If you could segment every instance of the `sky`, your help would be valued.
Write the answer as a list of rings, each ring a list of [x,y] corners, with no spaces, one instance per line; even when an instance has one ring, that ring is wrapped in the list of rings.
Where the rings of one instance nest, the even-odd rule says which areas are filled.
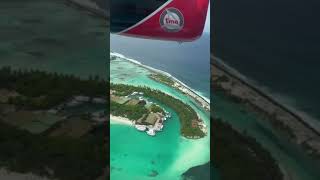
[[[207,13],[207,16],[205,24],[204,32],[210,32],[210,3],[209,5]]]

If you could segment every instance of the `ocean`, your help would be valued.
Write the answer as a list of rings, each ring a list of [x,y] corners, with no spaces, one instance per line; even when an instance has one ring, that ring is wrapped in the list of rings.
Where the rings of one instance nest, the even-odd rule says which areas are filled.
[[[151,40],[127,37],[116,35],[110,35],[110,50],[118,53],[123,54],[127,57],[137,60],[144,64],[160,70],[166,71],[192,88],[199,92],[206,97],[210,99],[210,35],[205,32],[201,38],[193,42],[187,42],[180,44],[178,42]]]
[[[209,42],[210,34],[204,33],[202,37],[196,41],[183,43],[153,40],[140,39],[115,35],[110,35],[110,51],[122,54],[126,57],[140,62],[145,65],[167,72],[187,85],[208,99],[210,99],[210,40]],[[182,174],[192,167],[203,164],[209,161],[209,158],[201,163],[196,163],[198,158],[196,154],[198,151],[194,147],[202,147],[204,151],[210,151],[210,139],[189,144],[182,141],[180,135],[175,132],[178,128],[173,124],[168,124],[173,132],[166,132],[167,136],[171,136],[172,142],[168,145],[171,147],[180,146],[178,155],[176,150],[169,151],[165,154],[176,154],[171,158],[165,157],[161,166],[150,165],[150,161],[155,162],[148,157],[142,159],[139,155],[140,151],[134,152],[138,155],[135,157],[136,161],[146,161],[147,165],[137,167],[146,167],[143,173],[136,170],[129,172],[125,172],[132,177],[139,177],[148,179],[148,175],[153,169],[160,173],[155,179],[180,179]],[[144,70],[136,66],[132,68],[129,62],[112,62],[111,67],[110,78],[112,82],[125,83],[136,85],[145,85],[172,93],[172,90],[166,90],[167,88],[156,83],[145,76]],[[123,164],[115,164],[121,167],[113,168],[115,172],[111,173],[111,178],[117,179],[125,178],[121,172],[116,170],[130,169],[131,164],[124,161]],[[113,133],[120,134],[117,132],[125,127],[113,127],[111,130],[111,139],[114,138]],[[161,141],[163,135],[160,136],[155,147],[167,145],[165,141]],[[117,151],[111,145],[111,158],[119,159],[119,153],[113,155],[112,152]],[[183,163],[186,159],[186,154],[197,157],[192,161]],[[119,76],[119,72],[123,71],[126,69],[125,75]],[[168,169],[173,164],[177,164],[169,171],[163,169]],[[121,71],[115,70],[116,65]],[[211,172],[212,177],[217,172]],[[119,63],[125,63],[126,65],[122,64],[119,68]],[[163,154],[156,151],[150,155],[158,153]],[[184,99],[183,95],[178,97]],[[203,159],[205,154],[201,153]],[[148,140],[145,145],[149,145]],[[121,148],[128,149],[126,146]],[[207,115],[208,121],[210,116]],[[115,142],[117,139],[110,141]],[[178,121],[176,119],[171,121]]]
[[[204,33],[201,38],[193,42],[188,42],[182,43],[165,41],[141,39],[121,36],[117,35],[110,35],[110,51],[122,54],[127,57],[140,62],[143,64],[166,72],[173,76],[208,99],[210,99],[210,33]],[[200,140],[199,142],[189,143],[178,141],[174,141],[168,146],[173,147],[178,145],[180,148],[179,153],[175,155],[172,159],[162,159],[165,163],[161,166],[163,167],[153,168],[161,170],[165,167],[170,167],[170,164],[177,164],[169,171],[160,171],[157,178],[162,179],[168,179],[172,180],[176,179],[180,179],[182,174],[192,167],[203,164],[209,161],[209,157],[207,153],[208,159],[199,164],[200,163],[195,163],[198,158],[205,157],[205,151],[210,152],[210,139],[205,140]],[[170,94],[172,91],[159,85],[145,76],[136,74],[138,72],[143,70],[137,67],[128,69],[130,65],[122,67],[127,70],[126,76],[137,76],[130,81],[129,84],[140,85],[144,84],[151,87],[166,91]],[[123,77],[119,78],[119,72],[114,69],[115,65],[111,65],[110,79],[114,82],[124,82],[128,83],[128,81],[124,81]],[[173,132],[165,132],[173,138],[170,138],[178,140],[180,135]],[[115,179],[122,178],[121,174],[111,173],[111,178],[114,177]],[[201,157],[197,157],[197,153],[200,147],[204,148]],[[159,148],[167,143],[157,140]],[[189,161],[188,163],[186,159],[188,153],[190,157],[195,157],[195,159]],[[214,177],[217,172],[212,171],[210,176]],[[146,177],[146,173],[140,173],[140,178],[144,176]],[[111,127],[111,134],[117,132],[117,128],[113,131]],[[176,150],[167,152],[169,153],[167,154],[179,152]],[[171,129],[177,125],[169,124]],[[207,118],[209,122],[209,116],[207,113]],[[194,103],[187,103],[194,106]],[[197,173],[192,175],[197,177]],[[178,96],[183,99],[186,97]],[[113,146],[111,146],[111,150],[113,150]],[[176,119],[171,121],[176,121]]]
[[[7,66],[17,69],[36,69],[46,71],[70,74],[74,74],[83,78],[87,78],[91,75],[98,75],[103,78],[108,78],[106,58],[110,58],[108,54],[109,38],[106,24],[104,19],[90,15],[85,11],[80,10],[70,6],[65,0],[34,0],[30,1],[16,0],[14,1],[1,1],[1,7],[0,12],[1,16],[0,27],[0,67]]]
[[[227,0],[223,1],[215,1],[212,19],[214,25],[212,43],[212,50],[215,56],[221,59],[229,65],[234,68],[282,102],[296,108],[297,110],[305,113],[313,119],[320,121],[320,112],[318,106],[320,98],[319,70],[320,66],[320,53],[319,49],[320,45],[320,26],[317,22],[320,15],[319,9],[320,5],[320,1],[310,0],[303,3],[296,0],[286,0],[282,1],[270,0],[255,1],[247,0],[238,1],[236,0]]]
[[[213,93],[212,96],[214,103],[215,110],[214,115],[220,118],[224,121],[232,125],[233,128],[240,132],[246,132],[246,134],[256,139],[258,143],[262,145],[263,148],[267,150],[279,165],[282,171],[286,173],[292,180],[318,180],[320,176],[319,170],[320,162],[314,158],[307,155],[305,150],[301,149],[303,148],[288,140],[284,134],[274,129],[269,121],[260,114],[247,110],[246,107],[238,103],[234,102],[230,98],[226,97],[220,93]]]
[[[306,1],[288,0],[279,1],[273,0],[264,0],[258,1],[244,0],[240,1],[234,0],[226,0],[222,1],[215,1],[212,13],[212,32],[211,47],[214,55],[239,72],[265,92],[272,95],[276,100],[293,108],[311,122],[320,122],[320,112],[318,106],[320,87],[318,78],[320,63],[319,59],[320,55],[319,46],[320,38],[318,22],[320,2],[313,0]],[[216,107],[216,114],[224,119],[239,131],[244,130],[266,148],[279,163],[282,169],[293,179],[315,180],[320,178],[319,167],[319,161],[306,155],[305,151],[295,145],[284,138],[277,132],[260,116],[253,113],[242,113],[244,107],[237,104],[220,94],[212,94]]]
[[[182,174],[192,167],[207,163],[210,159],[210,135],[197,140],[192,140],[184,138],[180,135],[180,124],[177,114],[168,107],[162,104],[159,104],[173,115],[167,121],[166,119],[164,130],[160,132],[154,137],[149,137],[146,133],[140,132],[131,126],[115,124],[111,118],[110,139],[111,179],[115,180],[122,179],[144,180],[159,179],[180,180]],[[138,86],[140,85],[160,90],[178,99],[191,106],[200,116],[209,128],[210,124],[210,118],[209,114],[189,97],[178,91],[170,87],[152,80],[147,76],[152,72],[123,58],[118,58],[110,62],[110,78],[112,83],[120,83]]]

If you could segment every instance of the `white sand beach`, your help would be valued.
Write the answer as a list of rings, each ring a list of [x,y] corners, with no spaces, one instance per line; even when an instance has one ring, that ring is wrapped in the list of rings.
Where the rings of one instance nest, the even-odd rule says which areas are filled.
[[[185,93],[189,96],[194,99],[199,103],[200,103],[202,107],[203,107],[207,110],[210,111],[210,99],[207,98],[203,96],[195,90],[188,86],[184,83],[169,73],[152,67],[145,65],[138,61],[124,56],[124,55],[114,52],[110,52],[110,53],[111,56],[115,56],[125,60],[130,61],[130,62],[143,67],[151,71],[152,72],[161,74],[167,77],[168,77],[175,82],[175,83],[174,87]]]
[[[110,115],[110,123],[113,124],[119,124],[133,126],[133,122],[127,118],[125,118],[123,117]]]

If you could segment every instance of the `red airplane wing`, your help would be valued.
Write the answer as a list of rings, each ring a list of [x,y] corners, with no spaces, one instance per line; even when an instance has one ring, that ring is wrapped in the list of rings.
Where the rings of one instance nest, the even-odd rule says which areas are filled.
[[[192,41],[200,37],[204,28],[209,0],[113,0],[111,3],[111,32],[121,35],[129,36],[152,39],[170,40],[183,42],[184,41]]]

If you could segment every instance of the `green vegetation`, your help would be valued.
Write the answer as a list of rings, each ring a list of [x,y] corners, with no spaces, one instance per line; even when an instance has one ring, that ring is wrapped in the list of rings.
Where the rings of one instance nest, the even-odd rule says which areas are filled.
[[[92,133],[80,139],[70,138],[66,137],[52,138],[45,136],[35,135],[23,130],[18,129],[0,121],[0,166],[5,167],[10,170],[23,173],[28,172],[49,177],[54,177],[63,180],[82,180],[95,179],[102,175],[108,161],[107,146],[106,142],[107,136],[105,129],[109,123],[99,125],[95,130],[95,133]],[[53,174],[47,169],[51,169],[54,173]]]
[[[167,76],[160,74],[152,74],[148,76],[150,77],[150,78],[161,83],[165,84],[169,86],[173,86],[174,85],[174,81]]]
[[[158,113],[156,112],[164,114],[165,113],[163,109],[159,106],[154,104],[153,103],[150,107],[150,110],[153,112]]]
[[[214,136],[212,136],[212,144],[211,151],[213,164],[215,165],[219,172],[221,179],[226,180],[242,179],[249,180],[281,180],[283,176],[276,162],[272,157],[269,152],[264,149],[261,145],[257,143],[255,139],[248,137],[245,133],[241,134],[233,129],[231,126],[225,123],[219,119],[212,119],[211,122],[214,129]]]
[[[83,95],[91,97],[100,96],[105,96],[108,83],[104,80],[96,76],[85,80],[79,78],[72,75],[66,75],[54,73],[49,73],[36,70],[29,70],[31,71],[23,70],[13,70],[9,67],[4,67],[0,69],[0,89],[3,88],[16,91],[21,95],[19,96],[10,98],[9,103],[19,106],[26,107],[30,109],[47,109],[57,105],[73,96],[79,95]]]
[[[106,91],[108,83],[97,77],[87,79],[83,79],[70,75],[64,75],[31,70],[30,71],[14,70],[8,67],[0,68],[0,89],[5,89],[3,96],[7,94],[15,94],[8,100],[2,98],[2,104],[3,109],[0,109],[0,166],[12,171],[23,173],[32,173],[62,180],[81,180],[96,179],[106,172],[107,162],[109,162],[107,149],[108,135],[106,130],[109,126],[109,123],[93,123],[89,121],[84,121],[77,120],[71,123],[61,119],[60,113],[54,114],[47,113],[46,110],[63,102],[76,95],[83,95],[91,97],[99,97],[106,96]],[[62,130],[55,136],[50,136],[50,133],[60,128]],[[63,130],[69,123],[72,129]]]
[[[140,119],[143,115],[148,113],[148,110],[143,106],[138,104],[136,105],[131,105],[121,104],[111,101],[110,106],[110,113],[115,116],[120,116],[125,117],[131,120],[136,120]]]
[[[119,92],[123,95],[128,95],[132,93],[133,92],[143,92],[145,97],[153,98],[162,103],[165,104],[171,108],[178,114],[181,126],[180,130],[182,135],[188,138],[200,137],[204,137],[206,135],[201,130],[199,127],[192,127],[192,120],[194,120],[198,119],[196,112],[189,106],[179,100],[160,91],[151,89],[152,88],[146,87],[140,87],[132,86],[121,84],[111,84],[109,89]]]

